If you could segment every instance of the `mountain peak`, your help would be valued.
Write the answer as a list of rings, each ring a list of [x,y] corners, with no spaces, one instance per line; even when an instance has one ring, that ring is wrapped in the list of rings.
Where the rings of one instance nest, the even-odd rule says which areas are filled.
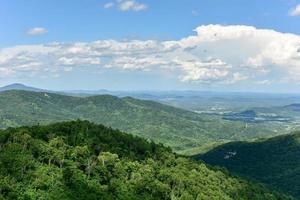
[[[28,86],[25,85],[21,83],[12,83],[14,84],[10,84],[3,87],[0,87],[0,92],[12,90],[19,90],[32,91],[39,92],[46,91],[42,89],[41,89]]]
[[[13,83],[5,86],[3,87],[29,87],[21,83]]]

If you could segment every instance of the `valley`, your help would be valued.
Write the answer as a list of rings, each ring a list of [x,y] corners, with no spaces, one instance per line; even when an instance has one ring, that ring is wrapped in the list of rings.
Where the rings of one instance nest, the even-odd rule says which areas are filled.
[[[137,99],[130,97],[119,97],[108,95],[101,95],[82,97],[45,92],[41,92],[17,90],[0,91],[0,128],[23,126],[21,125],[47,124],[55,122],[81,119],[103,124],[115,128],[161,143],[171,147],[178,152],[184,153],[194,148],[199,149],[203,145],[208,145],[240,140],[250,140],[259,137],[269,137],[274,135],[287,133],[296,128],[297,122],[291,115],[294,111],[287,110],[284,115],[282,109],[277,109],[278,116],[272,116],[267,120],[257,122],[253,119],[257,116],[248,116],[246,121],[244,115],[233,113],[218,114],[214,113],[202,113],[190,111],[153,101]],[[255,115],[254,111],[249,114]]]
[[[245,199],[251,199],[247,192],[251,191],[253,186],[259,197],[262,190],[271,190],[265,198],[294,199],[299,199],[298,182],[298,176],[299,133],[289,134],[299,128],[299,104],[294,103],[287,105],[278,104],[267,107],[236,107],[235,103],[225,109],[210,109],[210,111],[193,111],[186,108],[175,107],[168,103],[157,100],[138,99],[131,97],[119,97],[106,94],[100,95],[86,95],[63,94],[58,92],[42,90],[36,88],[32,91],[26,89],[24,90],[17,89],[0,91],[0,126],[2,130],[0,136],[4,150],[0,157],[3,162],[2,167],[3,171],[7,170],[6,162],[18,162],[10,161],[6,156],[9,152],[8,133],[14,133],[18,137],[25,138],[24,132],[34,138],[45,140],[40,143],[48,142],[48,137],[62,137],[61,145],[70,145],[66,148],[72,150],[74,144],[81,145],[93,141],[98,145],[96,134],[91,141],[86,134],[93,134],[97,132],[85,133],[85,129],[96,129],[100,132],[120,135],[122,130],[135,136],[127,135],[130,145],[123,147],[123,151],[113,145],[124,145],[113,142],[111,147],[103,143],[99,150],[111,159],[116,156],[121,160],[114,161],[113,168],[120,162],[124,165],[130,164],[127,158],[137,160],[140,168],[149,167],[143,160],[152,157],[162,169],[166,166],[166,171],[173,170],[167,163],[161,164],[155,152],[151,152],[154,147],[168,155],[169,162],[176,162],[175,173],[182,173],[182,176],[190,176],[177,170],[185,168],[189,165],[198,166],[201,174],[204,166],[213,171],[204,173],[217,173],[219,179],[220,173],[225,173],[225,176],[237,176],[239,183],[250,180],[247,190],[235,193]],[[7,172],[2,175],[5,182],[25,188],[35,188],[37,183],[20,180],[10,177],[12,172]],[[204,195],[215,198],[219,195],[229,199],[237,197],[218,189],[220,194],[209,191],[209,187],[215,184],[212,179]],[[72,185],[65,185],[64,190],[67,196],[60,196],[64,199],[75,198],[76,193],[73,187],[80,187],[77,181]],[[106,194],[105,199],[114,198],[129,195],[129,190],[124,193],[105,193],[105,190],[98,191],[93,190],[92,194]],[[193,191],[182,190],[173,188],[170,195],[191,195]],[[69,170],[66,163],[60,163],[59,157],[51,170],[64,165],[65,170]],[[116,131],[81,120],[87,120],[110,127],[120,129]],[[132,147],[131,143],[135,140],[142,142],[140,146]],[[13,195],[21,196],[12,188],[5,188]],[[152,187],[151,195],[162,195]],[[150,148],[140,155],[130,151],[143,152],[145,147]],[[62,181],[64,174],[59,173],[55,175]],[[39,163],[37,167],[43,169],[46,163]],[[57,195],[58,188],[52,188],[53,195]],[[194,160],[201,160],[199,164],[190,160],[189,156]],[[90,185],[91,177],[83,181]],[[185,184],[193,184],[190,177]],[[127,184],[136,184],[132,178]],[[218,166],[226,167],[227,172],[219,168]],[[29,140],[28,147],[31,152],[31,140]],[[161,181],[165,184],[159,177],[155,177],[156,181]],[[106,182],[108,188],[112,187],[110,182]],[[65,184],[58,181],[50,184]],[[265,186],[254,185],[262,182]],[[87,167],[84,172],[77,171],[76,173],[86,173]],[[211,106],[217,103],[210,101]],[[58,135],[47,135],[51,132]],[[286,188],[286,184],[294,185]],[[102,138],[99,143],[107,140]],[[46,174],[45,180],[50,181]],[[93,189],[85,186],[88,191]],[[145,190],[143,195],[149,195]],[[44,195],[38,192],[34,195]],[[120,180],[120,184],[126,184]],[[128,140],[124,138],[119,141]],[[205,163],[211,165],[206,167]],[[89,173],[81,176],[91,175]],[[139,139],[133,136],[144,138]],[[174,174],[169,175],[174,178]],[[272,191],[277,191],[273,195]],[[135,198],[133,194],[130,198]],[[16,150],[14,146],[12,150]]]

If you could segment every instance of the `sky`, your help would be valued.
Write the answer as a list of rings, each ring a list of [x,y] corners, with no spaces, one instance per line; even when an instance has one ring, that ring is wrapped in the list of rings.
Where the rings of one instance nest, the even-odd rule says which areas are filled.
[[[87,89],[130,90],[190,90],[276,92],[300,92],[300,0],[162,0],[26,0],[0,0],[0,86],[17,82],[41,88],[57,90]]]

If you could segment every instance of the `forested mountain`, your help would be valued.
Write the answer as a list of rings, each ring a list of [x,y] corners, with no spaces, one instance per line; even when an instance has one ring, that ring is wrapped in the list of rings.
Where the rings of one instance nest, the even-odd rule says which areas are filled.
[[[38,88],[27,86],[19,83],[15,83],[13,84],[7,85],[3,87],[0,87],[0,92],[8,91],[13,90],[21,90],[26,91],[41,92],[45,92],[48,90],[45,90]]]
[[[52,125],[14,128],[0,131],[0,199],[7,200],[25,199],[29,200],[41,199],[88,200],[111,199],[138,200],[143,199],[147,200],[182,199],[186,200],[205,199],[240,199],[247,200],[266,199],[270,200],[274,199],[283,200],[292,198],[277,192],[272,191],[261,185],[244,180],[238,177],[231,176],[227,173],[216,168],[212,168],[203,163],[173,154],[170,149],[113,129],[83,121],[72,121],[74,122],[57,123]]]
[[[255,142],[234,142],[222,145],[203,155],[194,156],[195,158],[204,160],[206,162],[213,165],[225,166],[229,171],[264,183],[276,189],[290,194],[300,199],[300,133],[294,133],[288,135],[280,136],[264,140],[259,140]]]
[[[55,122],[79,119],[84,119],[115,128],[163,143],[178,151],[200,146],[212,142],[224,142],[234,140],[241,140],[263,136],[268,136],[274,134],[269,124],[248,124],[238,121],[233,121],[223,120],[210,115],[200,114],[176,108],[151,101],[139,100],[129,97],[120,98],[108,95],[104,95],[85,97],[77,97],[44,92],[36,92],[13,90],[0,93],[0,128],[14,127],[22,125],[46,124]],[[281,124],[276,125],[272,124],[272,128],[275,128]]]

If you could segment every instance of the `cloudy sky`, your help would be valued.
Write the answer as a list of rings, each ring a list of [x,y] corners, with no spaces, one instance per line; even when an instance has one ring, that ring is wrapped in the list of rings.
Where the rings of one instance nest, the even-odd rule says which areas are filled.
[[[300,0],[194,0],[75,0],[26,0],[0,0],[0,86],[16,82],[49,89],[99,89],[122,90],[199,90],[232,91],[284,92],[300,92]]]

